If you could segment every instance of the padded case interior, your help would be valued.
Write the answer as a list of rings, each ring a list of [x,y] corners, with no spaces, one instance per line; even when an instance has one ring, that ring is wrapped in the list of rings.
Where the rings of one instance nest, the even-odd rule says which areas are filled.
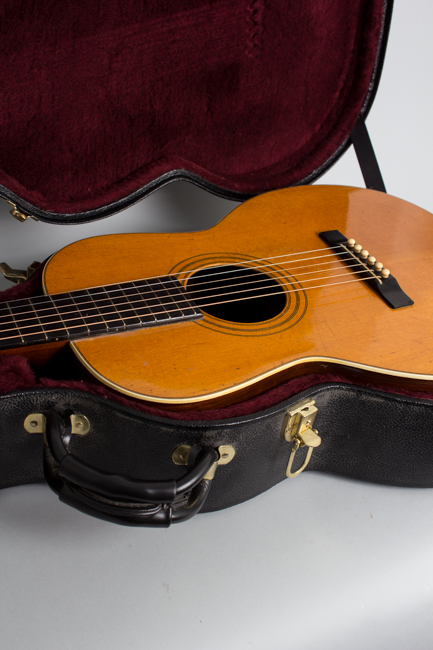
[[[315,179],[341,153],[358,116],[368,108],[378,81],[390,14],[390,3],[385,0],[236,0],[151,0],[137,4],[136,0],[89,0],[85,2],[42,0],[34,4],[19,0],[5,0],[1,5],[0,124],[0,194],[46,220],[73,220],[73,215],[104,216],[102,208],[114,211],[118,202],[138,192],[140,196],[172,177],[174,171],[224,196],[239,198]]]

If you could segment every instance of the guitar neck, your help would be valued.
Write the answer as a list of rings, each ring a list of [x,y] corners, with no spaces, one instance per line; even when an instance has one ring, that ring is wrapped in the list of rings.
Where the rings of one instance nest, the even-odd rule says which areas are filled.
[[[203,314],[196,306],[177,279],[171,275],[157,278],[104,286],[51,295],[47,295],[7,302],[0,305],[0,349],[6,349],[20,346],[86,337],[201,318]]]

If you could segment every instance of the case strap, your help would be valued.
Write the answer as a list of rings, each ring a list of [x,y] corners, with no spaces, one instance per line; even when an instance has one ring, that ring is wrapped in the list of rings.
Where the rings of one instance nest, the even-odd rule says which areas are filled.
[[[368,133],[364,118],[361,115],[358,119],[350,135],[367,189],[371,189],[387,193],[385,185],[382,177],[377,159]]]
[[[71,423],[54,413],[46,418],[46,442],[44,452],[44,474],[48,484],[63,502],[85,513],[111,522],[134,526],[168,527],[172,522],[185,521],[197,513],[203,505],[210,489],[210,479],[205,478],[209,471],[219,458],[219,453],[210,446],[199,450],[194,464],[183,477],[177,480],[157,481],[138,480],[125,476],[107,473],[91,466],[69,453],[69,445],[71,437]]]

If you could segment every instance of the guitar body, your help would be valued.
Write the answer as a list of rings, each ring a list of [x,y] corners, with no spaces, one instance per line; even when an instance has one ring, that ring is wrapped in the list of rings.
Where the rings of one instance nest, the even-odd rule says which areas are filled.
[[[433,275],[433,218],[429,213],[411,204],[375,191],[344,187],[314,186],[280,190],[251,199],[237,208],[212,229],[193,233],[110,235],[83,240],[66,247],[52,257],[45,268],[44,291],[52,294],[176,273],[183,284],[199,269],[225,265],[257,266],[253,260],[272,259],[264,271],[278,284],[292,289],[270,318],[260,313],[247,323],[233,320],[229,309],[227,319],[205,313],[203,319],[77,340],[70,343],[83,365],[101,381],[122,393],[177,409],[191,409],[231,403],[259,393],[289,377],[337,366],[341,371],[384,384],[396,382],[401,385],[427,391],[433,379],[433,343],[429,335],[433,314],[431,279]],[[357,241],[388,268],[415,304],[401,309],[392,309],[363,281],[313,285],[281,256],[326,248],[317,233],[334,229]],[[335,272],[346,272],[345,263],[335,260]]]
[[[202,280],[222,266],[262,269],[273,288],[261,310],[254,300],[241,300],[243,289],[235,283],[220,303],[226,302],[221,313],[200,303],[204,317],[108,334],[10,347],[4,346],[0,354],[22,354],[42,364],[64,345],[70,346],[89,373],[121,394],[141,399],[142,403],[119,399],[73,381],[45,380],[0,396],[4,411],[3,428],[9,435],[2,449],[1,488],[46,479],[63,501],[93,515],[122,523],[149,525],[145,497],[140,521],[122,490],[102,501],[99,495],[107,477],[148,481],[181,480],[186,468],[176,464],[176,454],[186,448],[230,451],[232,460],[217,470],[213,481],[203,478],[193,491],[186,510],[197,502],[203,511],[218,510],[250,499],[304,468],[392,485],[424,487],[432,486],[433,458],[433,346],[430,334],[433,306],[431,291],[433,237],[432,214],[383,193],[352,188],[315,186],[277,191],[246,201],[211,230],[194,233],[112,235],[83,240],[61,250],[46,264],[43,281],[45,292],[54,296],[50,302],[44,296],[23,301],[23,320],[16,314],[23,335],[30,305],[57,304],[68,327],[74,323],[68,306],[61,308],[61,294],[96,287],[95,302],[106,285],[172,275],[191,293],[191,280],[205,268]],[[411,301],[408,306],[392,309],[369,283],[355,274],[317,234],[332,230],[357,241],[389,269]],[[86,463],[72,476],[61,458],[51,460],[41,436],[32,433],[34,414],[46,414],[50,449],[64,454],[65,444],[53,445],[53,412],[67,432],[71,414],[86,417],[92,435],[71,435],[69,457]],[[306,408],[317,409],[314,432],[309,421],[290,440],[287,424]],[[164,497],[164,505],[155,509],[158,516],[178,512],[173,500]],[[286,385],[250,400],[290,378],[318,374]],[[9,360],[15,376],[20,374],[20,358]],[[53,361],[56,369],[64,361],[68,354]],[[301,439],[309,448],[297,451]]]

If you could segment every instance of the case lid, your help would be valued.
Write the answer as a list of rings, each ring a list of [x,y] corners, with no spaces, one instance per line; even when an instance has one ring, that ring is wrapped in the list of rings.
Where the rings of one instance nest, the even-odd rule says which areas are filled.
[[[310,182],[326,171],[348,146],[350,133],[359,116],[367,114],[380,76],[392,6],[385,0],[235,0],[151,0],[143,4],[132,0],[90,0],[80,5],[73,0],[28,2],[21,0],[5,0],[2,4],[0,144],[0,196],[16,204],[23,212],[51,222],[80,222],[103,217],[124,208],[175,177],[190,180],[221,196],[238,200],[276,188]]]

